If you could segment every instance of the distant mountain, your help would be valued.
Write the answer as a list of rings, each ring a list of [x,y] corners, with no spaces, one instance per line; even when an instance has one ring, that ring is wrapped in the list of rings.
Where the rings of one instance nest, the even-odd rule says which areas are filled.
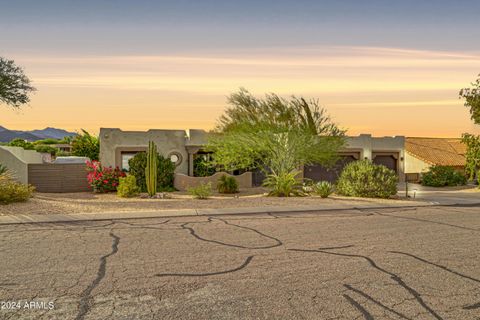
[[[0,142],[9,142],[14,139],[18,138],[29,141],[35,141],[44,139],[49,138],[57,139],[61,139],[67,136],[75,136],[76,133],[71,132],[61,129],[47,127],[47,128],[40,130],[22,131],[14,130],[10,130],[4,127],[0,126]]]
[[[67,136],[74,136],[77,134],[75,133],[66,131],[66,130],[49,127],[46,128],[41,130],[36,130],[28,131],[28,133],[32,134],[41,138],[41,139],[50,138],[58,139],[62,139]]]

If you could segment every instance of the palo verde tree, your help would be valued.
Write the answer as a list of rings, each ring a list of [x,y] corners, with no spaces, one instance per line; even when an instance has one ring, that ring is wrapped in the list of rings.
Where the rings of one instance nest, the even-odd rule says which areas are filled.
[[[29,95],[36,90],[30,83],[29,78],[24,74],[23,69],[15,64],[13,60],[10,60],[0,57],[0,102],[16,109],[20,108],[22,105],[27,104],[30,100]]]
[[[231,95],[228,99],[229,106],[225,112],[220,118],[214,131],[210,134],[207,148],[215,153],[214,162],[225,170],[248,169],[259,168],[267,174],[266,184],[272,191],[272,195],[287,196],[294,195],[297,190],[298,181],[297,177],[300,166],[316,163],[327,165],[333,164],[337,158],[337,151],[344,145],[344,131],[338,128],[331,120],[324,109],[320,107],[317,100],[306,101],[305,99],[293,96],[289,99],[282,98],[275,94],[267,94],[264,99],[257,98],[244,89]]]
[[[480,136],[467,133],[462,134],[462,142],[467,146],[466,159],[466,172],[470,180],[478,180],[480,167]],[[459,93],[460,98],[466,99],[464,105],[470,109],[471,118],[475,124],[480,124],[480,73],[476,81],[471,83],[471,87],[461,89]]]

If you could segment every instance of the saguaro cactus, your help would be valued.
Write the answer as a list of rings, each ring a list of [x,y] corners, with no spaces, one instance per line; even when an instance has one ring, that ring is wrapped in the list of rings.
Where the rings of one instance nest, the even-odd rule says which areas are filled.
[[[145,170],[145,174],[147,190],[149,196],[152,197],[156,195],[157,191],[157,170],[158,164],[157,147],[153,141],[149,141],[149,145],[147,153],[147,164]]]

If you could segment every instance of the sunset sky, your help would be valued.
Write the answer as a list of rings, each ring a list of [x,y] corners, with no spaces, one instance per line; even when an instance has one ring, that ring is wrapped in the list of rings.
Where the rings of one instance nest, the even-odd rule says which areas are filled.
[[[111,0],[93,1],[0,1],[0,56],[13,59],[24,68],[38,90],[32,98],[31,104],[18,112],[0,105],[0,125],[12,129],[32,129],[50,126],[73,130],[83,128],[97,133],[100,127],[117,127],[127,130],[146,130],[150,128],[212,128],[224,108],[228,94],[243,86],[256,95],[273,92],[286,96],[293,94],[319,100],[337,122],[352,135],[367,133],[379,136],[392,135],[454,137],[464,132],[480,132],[473,124],[466,109],[458,98],[459,89],[469,85],[480,72],[480,1],[409,1],[367,0],[313,1],[227,1],[115,1]]]

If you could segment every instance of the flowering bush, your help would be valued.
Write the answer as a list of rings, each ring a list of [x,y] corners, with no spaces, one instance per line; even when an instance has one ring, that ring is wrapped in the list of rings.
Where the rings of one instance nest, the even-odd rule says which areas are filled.
[[[115,191],[119,183],[119,178],[127,175],[117,167],[115,169],[111,167],[103,167],[99,161],[86,161],[88,174],[87,177],[89,185],[92,187],[94,192],[106,192]]]

